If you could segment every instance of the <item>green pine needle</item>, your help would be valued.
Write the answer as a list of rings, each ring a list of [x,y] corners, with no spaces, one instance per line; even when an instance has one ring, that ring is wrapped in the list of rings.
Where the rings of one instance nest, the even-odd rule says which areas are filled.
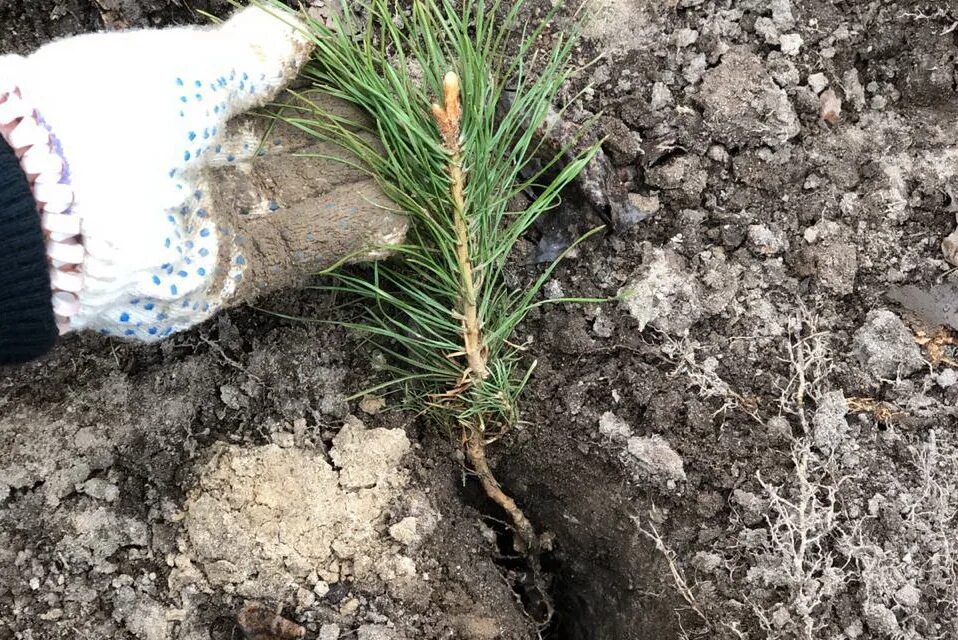
[[[403,244],[389,248],[399,259],[375,263],[363,270],[338,265],[325,272],[331,283],[323,288],[357,298],[362,317],[344,325],[369,336],[389,358],[392,381],[376,388],[402,387],[413,402],[444,426],[479,430],[488,439],[518,422],[517,400],[531,373],[510,337],[536,303],[537,294],[555,268],[555,263],[524,291],[511,291],[505,284],[504,269],[517,241],[540,216],[557,206],[562,189],[573,180],[596,151],[593,146],[560,165],[572,146],[547,159],[540,158],[534,178],[521,177],[537,152],[536,131],[545,123],[559,91],[572,72],[569,62],[576,36],[559,36],[549,50],[538,50],[540,36],[554,14],[524,33],[518,24],[523,0],[504,8],[499,0],[463,0],[459,9],[447,0],[413,0],[410,17],[397,27],[400,7],[385,0],[368,0],[363,24],[346,7],[331,27],[301,15],[316,46],[315,58],[304,71],[316,89],[351,103],[370,115],[372,126],[328,114],[301,94],[305,107],[284,121],[318,138],[333,141],[354,155],[401,211],[411,217],[411,228]],[[443,78],[448,71],[457,73],[462,91],[461,164],[466,176],[464,217],[468,231],[468,268],[457,257],[456,208],[451,192],[450,150],[445,147],[430,105],[443,101]],[[475,281],[475,306],[488,376],[476,377],[464,358],[464,271],[470,269]],[[531,187],[540,195],[523,211],[510,211],[510,202]],[[271,6],[282,11],[281,3],[265,0]]]

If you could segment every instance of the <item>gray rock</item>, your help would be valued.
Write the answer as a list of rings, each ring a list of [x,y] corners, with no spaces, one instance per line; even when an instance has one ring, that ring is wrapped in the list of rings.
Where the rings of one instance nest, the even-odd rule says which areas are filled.
[[[856,360],[873,376],[884,379],[895,379],[898,375],[907,376],[922,368],[925,363],[911,333],[897,315],[890,311],[882,309],[873,311],[869,313],[864,324],[854,335],[852,353]]]
[[[414,517],[407,517],[389,527],[388,531],[391,538],[407,546],[411,546],[421,542],[422,537],[418,530],[418,519]]]
[[[707,185],[708,173],[701,165],[701,160],[698,156],[690,155],[683,155],[667,161],[648,170],[646,174],[646,182],[669,192],[673,200],[688,206],[698,206],[701,200],[701,195]]]
[[[141,640],[166,640],[169,636],[169,625],[165,608],[150,598],[144,598],[140,596],[141,600],[134,603],[131,610],[124,616],[127,629]]]
[[[786,442],[791,438],[792,434],[791,427],[784,416],[775,416],[766,421],[766,433],[773,442]]]
[[[123,547],[146,547],[149,542],[149,534],[146,524],[138,520],[117,514],[104,508],[98,508],[75,512],[69,519],[73,535],[65,536],[58,544],[58,552],[62,553],[69,561],[84,564],[95,567],[104,563],[115,553]]]
[[[614,164],[618,166],[628,165],[634,163],[642,152],[641,145],[641,136],[627,127],[621,120],[614,118],[609,118],[603,121],[603,126],[608,136],[602,148],[609,153]]]
[[[853,292],[855,279],[857,275],[858,267],[857,249],[854,244],[846,242],[839,242],[821,247],[817,253],[816,259],[818,276],[823,285],[842,295],[847,295]]]
[[[693,557],[691,565],[704,573],[710,573],[717,570],[723,565],[724,561],[722,557],[716,553],[700,551]]]
[[[948,262],[953,265],[958,265],[958,229],[944,239],[941,246],[943,255]]]
[[[816,95],[821,93],[828,86],[829,82],[824,73],[810,74],[807,80],[809,86]]]
[[[732,500],[741,507],[741,516],[746,524],[753,526],[763,522],[768,508],[768,502],[753,493],[739,489],[735,489],[732,494]]]
[[[782,53],[789,56],[794,56],[798,54],[804,42],[802,37],[796,33],[782,35],[779,39],[779,43]]]
[[[75,492],[77,485],[84,482],[92,473],[91,466],[82,460],[66,468],[58,470],[50,475],[45,482],[44,491],[47,504],[52,507],[58,506],[63,498]]]

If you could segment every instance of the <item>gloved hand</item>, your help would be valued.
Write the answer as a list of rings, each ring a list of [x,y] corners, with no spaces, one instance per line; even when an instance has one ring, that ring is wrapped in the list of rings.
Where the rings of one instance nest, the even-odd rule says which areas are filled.
[[[153,341],[202,321],[223,307],[244,302],[265,291],[290,284],[312,271],[364,248],[399,240],[405,231],[404,219],[394,214],[380,190],[359,171],[300,153],[335,155],[337,151],[280,126],[264,142],[265,122],[233,117],[274,99],[309,57],[312,47],[298,25],[251,6],[214,28],[180,28],[85,35],[49,44],[28,57],[0,56],[0,128],[22,160],[42,212],[54,292],[54,309],[61,332],[91,328],[104,334]]]

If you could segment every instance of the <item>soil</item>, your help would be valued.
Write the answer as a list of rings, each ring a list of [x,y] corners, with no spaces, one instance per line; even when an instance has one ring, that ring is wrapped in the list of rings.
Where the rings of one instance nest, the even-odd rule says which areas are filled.
[[[445,438],[372,398],[348,399],[377,375],[382,357],[346,333],[242,308],[151,348],[85,335],[68,337],[46,360],[0,374],[0,639],[111,638],[158,640],[240,637],[235,614],[253,599],[275,608],[314,638],[666,639],[673,638],[956,638],[958,630],[958,367],[954,244],[941,243],[954,229],[958,181],[957,2],[813,0],[600,0],[578,58],[583,63],[603,53],[568,90],[586,89],[575,120],[600,112],[605,148],[634,204],[650,217],[585,244],[556,273],[545,294],[622,298],[604,305],[543,307],[521,329],[538,366],[526,396],[523,427],[489,450],[496,472],[536,525],[554,536],[554,551],[545,559],[558,612],[552,627],[538,631],[523,610],[521,565],[504,556],[505,534]],[[41,1],[0,6],[0,52],[24,51],[52,37],[100,28],[198,21],[200,16],[176,1]],[[288,291],[258,305],[292,315],[322,317],[334,302],[307,291]],[[513,273],[519,286],[540,269],[530,264]],[[222,12],[226,3],[196,3],[193,8]],[[574,19],[558,18],[556,34]]]

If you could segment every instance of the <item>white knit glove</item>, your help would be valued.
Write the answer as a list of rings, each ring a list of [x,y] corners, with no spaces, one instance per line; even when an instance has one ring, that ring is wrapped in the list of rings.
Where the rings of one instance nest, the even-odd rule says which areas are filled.
[[[11,136],[15,146],[52,150],[66,161],[66,191],[50,184],[35,186],[36,200],[48,203],[44,227],[50,237],[48,253],[62,271],[54,273],[54,288],[64,292],[54,304],[62,330],[95,329],[104,334],[147,340],[158,339],[202,321],[224,306],[242,302],[267,289],[290,283],[287,270],[303,271],[330,257],[314,255],[310,216],[336,217],[347,203],[350,215],[385,204],[372,183],[330,185],[323,211],[315,201],[307,211],[283,212],[283,204],[262,198],[252,202],[253,211],[237,202],[236,188],[220,188],[224,176],[248,175],[260,142],[248,128],[227,132],[227,121],[235,115],[267,103],[295,76],[313,48],[286,14],[282,19],[250,6],[215,28],[180,28],[85,35],[49,44],[28,57],[0,57],[0,98],[4,87],[17,87],[0,106],[0,127],[15,114],[20,97],[37,112],[48,130],[26,117]],[[69,238],[79,232],[80,247]]]

